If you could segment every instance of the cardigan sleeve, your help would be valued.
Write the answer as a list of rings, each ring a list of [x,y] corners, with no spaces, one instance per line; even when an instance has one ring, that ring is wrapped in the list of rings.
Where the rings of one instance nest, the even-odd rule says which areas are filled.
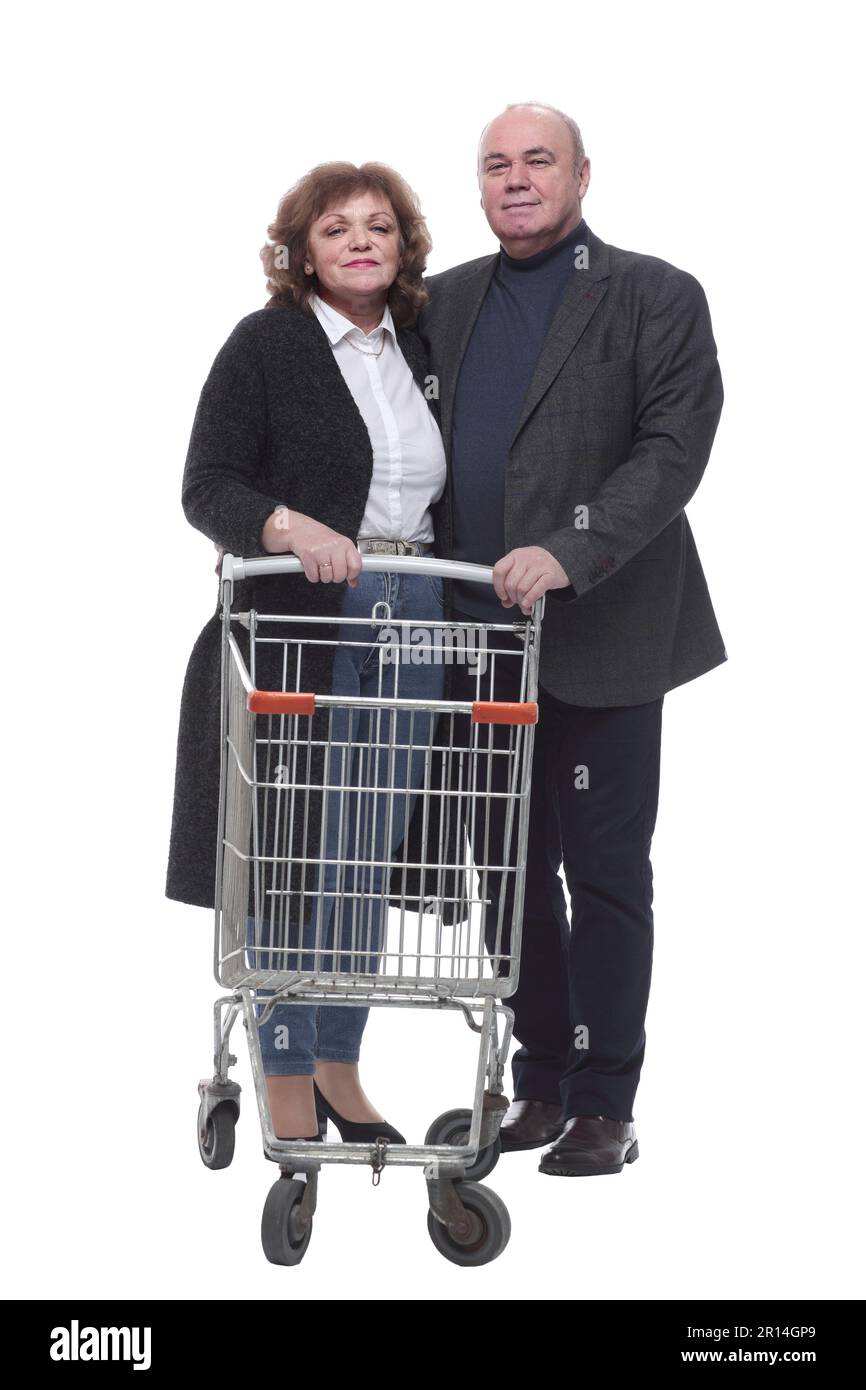
[[[252,324],[242,319],[218,353],[200,395],[185,464],[182,487],[182,504],[187,520],[225,550],[242,557],[265,554],[260,537],[265,522],[282,501],[260,490],[265,452],[267,412],[265,383]]]

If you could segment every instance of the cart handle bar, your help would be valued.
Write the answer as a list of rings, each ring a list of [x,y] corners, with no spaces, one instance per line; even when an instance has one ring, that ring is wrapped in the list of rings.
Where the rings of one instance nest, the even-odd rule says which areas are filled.
[[[538,707],[536,702],[474,701],[471,705],[471,722],[483,724],[522,725],[535,725],[538,721]],[[307,692],[276,692],[253,690],[247,696],[247,708],[251,713],[301,715],[312,715],[316,708],[316,694]]]
[[[493,567],[460,561],[452,561],[432,556],[403,556],[362,553],[362,571],[383,572],[416,573],[444,578],[493,585]],[[227,553],[222,558],[221,580],[232,582],[262,576],[282,574],[304,574],[303,564],[296,555],[269,555],[243,559]]]

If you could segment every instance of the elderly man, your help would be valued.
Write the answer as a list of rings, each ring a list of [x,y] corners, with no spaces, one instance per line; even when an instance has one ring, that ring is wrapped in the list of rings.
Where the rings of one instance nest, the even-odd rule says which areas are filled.
[[[519,988],[509,1001],[515,1016],[514,1099],[500,1130],[505,1152],[551,1145],[538,1166],[549,1175],[616,1173],[639,1156],[632,1110],[643,1060],[653,941],[651,842],[657,810],[662,704],[665,693],[727,660],[684,507],[700,483],[721,414],[723,392],[706,298],[695,278],[659,259],[608,246],[588,228],[580,210],[591,177],[579,130],[573,119],[543,104],[511,105],[484,129],[477,158],[481,203],[500,250],[428,279],[430,300],[420,322],[438,384],[449,475],[441,527],[442,554],[493,566],[495,593],[471,584],[451,583],[452,616],[468,623],[520,617],[545,593]],[[517,698],[518,657],[497,657],[495,697]],[[454,669],[453,699],[476,699],[476,671],[468,665]],[[502,843],[504,802],[493,798],[485,808]],[[571,901],[570,923],[558,870],[563,866]]]

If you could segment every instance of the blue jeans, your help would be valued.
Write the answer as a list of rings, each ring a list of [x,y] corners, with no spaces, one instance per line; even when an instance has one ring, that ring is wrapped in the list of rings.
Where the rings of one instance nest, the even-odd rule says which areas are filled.
[[[320,867],[314,905],[319,944],[327,944],[339,954],[305,952],[300,969],[377,973],[384,910],[387,906],[387,870],[370,864],[394,856],[411,817],[418,787],[423,783],[425,751],[431,742],[436,713],[348,708],[332,710],[331,740],[332,746],[326,782],[335,788],[370,787],[407,788],[406,793],[388,797],[368,791],[335,790],[325,796],[323,820],[324,859],[342,861]],[[258,1030],[265,1075],[314,1075],[317,1061],[357,1062],[370,1008],[356,1005],[279,1003]],[[392,660],[381,663],[382,628],[343,624],[333,666],[332,694],[365,697],[390,696],[437,701],[443,696],[445,674],[440,660],[412,661],[412,651],[391,649]],[[341,615],[347,618],[369,617],[376,602],[387,601],[393,620],[408,619],[420,626],[443,617],[443,580],[421,575],[363,571],[355,589],[346,586]],[[412,645],[412,627],[397,628],[392,639]],[[315,928],[304,926],[304,946],[316,940]],[[252,944],[255,920],[248,919],[248,944]],[[351,859],[365,861],[355,866],[345,863]],[[391,746],[412,743],[412,750]],[[339,925],[339,944],[332,940]],[[347,641],[370,646],[344,646]]]

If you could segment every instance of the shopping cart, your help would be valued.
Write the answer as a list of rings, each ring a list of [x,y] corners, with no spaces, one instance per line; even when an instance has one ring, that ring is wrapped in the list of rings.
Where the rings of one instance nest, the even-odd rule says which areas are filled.
[[[299,1264],[310,1240],[320,1167],[327,1163],[370,1164],[375,1185],[389,1165],[422,1166],[429,1193],[428,1231],[439,1252],[458,1265],[482,1265],[502,1252],[510,1235],[509,1213],[497,1193],[481,1184],[500,1156],[499,1126],[508,1105],[502,1089],[514,1014],[503,1002],[517,987],[543,596],[523,621],[476,624],[392,619],[388,603],[377,603],[368,619],[232,611],[235,581],[303,572],[297,557],[235,558],[227,553],[222,560],[221,762],[213,971],[220,987],[232,991],[214,1004],[214,1077],[199,1082],[198,1138],[201,1157],[211,1170],[227,1167],[233,1156],[241,1087],[229,1078],[231,1028],[240,1012],[246,1029],[265,1154],[281,1168],[262,1215],[262,1245],[270,1262]],[[278,1002],[460,1010],[479,1040],[473,1104],[441,1115],[430,1125],[423,1144],[304,1142],[274,1135],[258,1032]],[[375,864],[356,815],[354,844],[329,859],[327,828],[351,794],[332,771],[349,707],[365,708],[365,812],[406,818],[401,849]],[[348,622],[375,629],[381,695],[375,698],[319,693],[305,685],[305,673]],[[410,645],[414,660],[471,662],[477,696],[472,702],[407,700],[399,695],[399,660]],[[433,558],[363,555],[363,569],[425,574],[491,585],[491,568]],[[423,756],[423,779],[411,792],[421,823],[423,858],[409,855],[407,758]],[[520,664],[520,700],[497,700],[496,662],[507,650]],[[494,796],[505,799],[504,841],[485,833]],[[382,907],[378,937],[371,936],[364,906],[375,898]],[[408,712],[409,738],[395,739],[396,711]],[[323,911],[327,873],[331,912]]]

